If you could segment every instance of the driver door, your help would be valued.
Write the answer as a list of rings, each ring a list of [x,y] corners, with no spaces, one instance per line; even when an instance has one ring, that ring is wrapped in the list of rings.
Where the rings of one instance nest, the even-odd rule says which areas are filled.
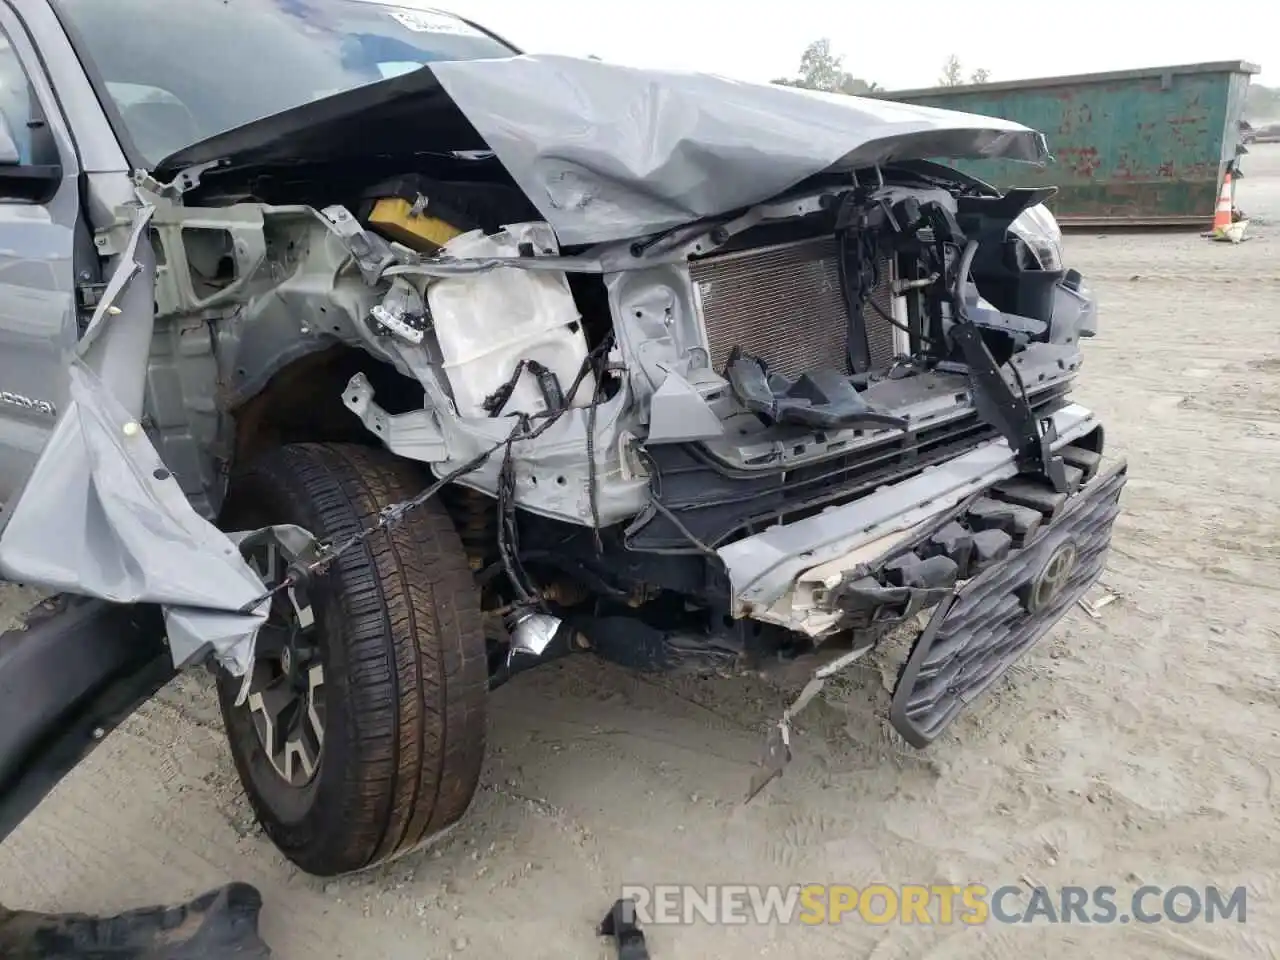
[[[9,3],[0,2],[0,510],[0,524],[22,489],[68,400],[68,367],[78,336],[76,246],[89,240],[80,219],[79,166],[69,134],[29,36]]]

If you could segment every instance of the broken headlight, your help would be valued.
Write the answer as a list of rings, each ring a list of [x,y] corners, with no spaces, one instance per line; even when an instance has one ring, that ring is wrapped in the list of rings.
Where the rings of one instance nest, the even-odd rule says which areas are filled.
[[[1026,244],[1042,270],[1055,272],[1063,270],[1062,232],[1056,219],[1044,204],[1036,204],[1023,211],[1010,225],[1009,230]]]

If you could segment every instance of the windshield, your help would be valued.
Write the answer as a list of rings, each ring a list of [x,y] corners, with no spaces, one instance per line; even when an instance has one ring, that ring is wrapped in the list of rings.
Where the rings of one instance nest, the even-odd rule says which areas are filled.
[[[516,52],[495,38],[453,16],[407,0],[390,3],[373,0],[60,0],[58,7],[77,35],[83,54],[91,58],[137,149],[151,166],[177,150],[250,122],[324,97],[416,69],[434,61],[507,57]]]

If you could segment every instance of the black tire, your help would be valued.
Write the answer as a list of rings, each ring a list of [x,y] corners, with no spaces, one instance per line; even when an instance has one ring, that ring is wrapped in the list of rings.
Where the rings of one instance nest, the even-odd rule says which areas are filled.
[[[280,851],[306,872],[326,877],[359,870],[419,846],[462,818],[475,790],[483,757],[488,674],[480,604],[462,543],[442,505],[430,500],[388,531],[379,532],[338,559],[310,588],[318,655],[324,667],[326,716],[319,762],[311,781],[301,788],[288,784],[270,763],[246,707],[235,707],[240,681],[219,670],[219,698],[235,764],[257,818]],[[276,523],[293,523],[336,542],[375,522],[379,509],[417,494],[427,480],[418,470],[384,452],[353,445],[301,444],[278,447],[233,477],[223,516],[223,528],[245,530]]]

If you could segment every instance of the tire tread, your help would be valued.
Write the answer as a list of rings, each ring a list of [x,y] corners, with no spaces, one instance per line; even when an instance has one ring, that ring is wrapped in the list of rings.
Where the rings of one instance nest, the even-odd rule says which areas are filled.
[[[467,556],[449,517],[439,502],[429,501],[334,561],[329,575],[339,586],[346,676],[336,683],[326,674],[328,696],[344,690],[352,740],[343,765],[341,838],[316,835],[306,851],[284,851],[311,873],[333,874],[363,868],[414,848],[457,821],[465,812],[478,781],[484,750],[487,667],[482,618]],[[252,467],[249,490],[265,482],[308,506],[316,521],[312,531],[335,543],[376,522],[381,509],[414,496],[425,483],[415,467],[378,450],[352,445],[306,443],[277,448]]]

